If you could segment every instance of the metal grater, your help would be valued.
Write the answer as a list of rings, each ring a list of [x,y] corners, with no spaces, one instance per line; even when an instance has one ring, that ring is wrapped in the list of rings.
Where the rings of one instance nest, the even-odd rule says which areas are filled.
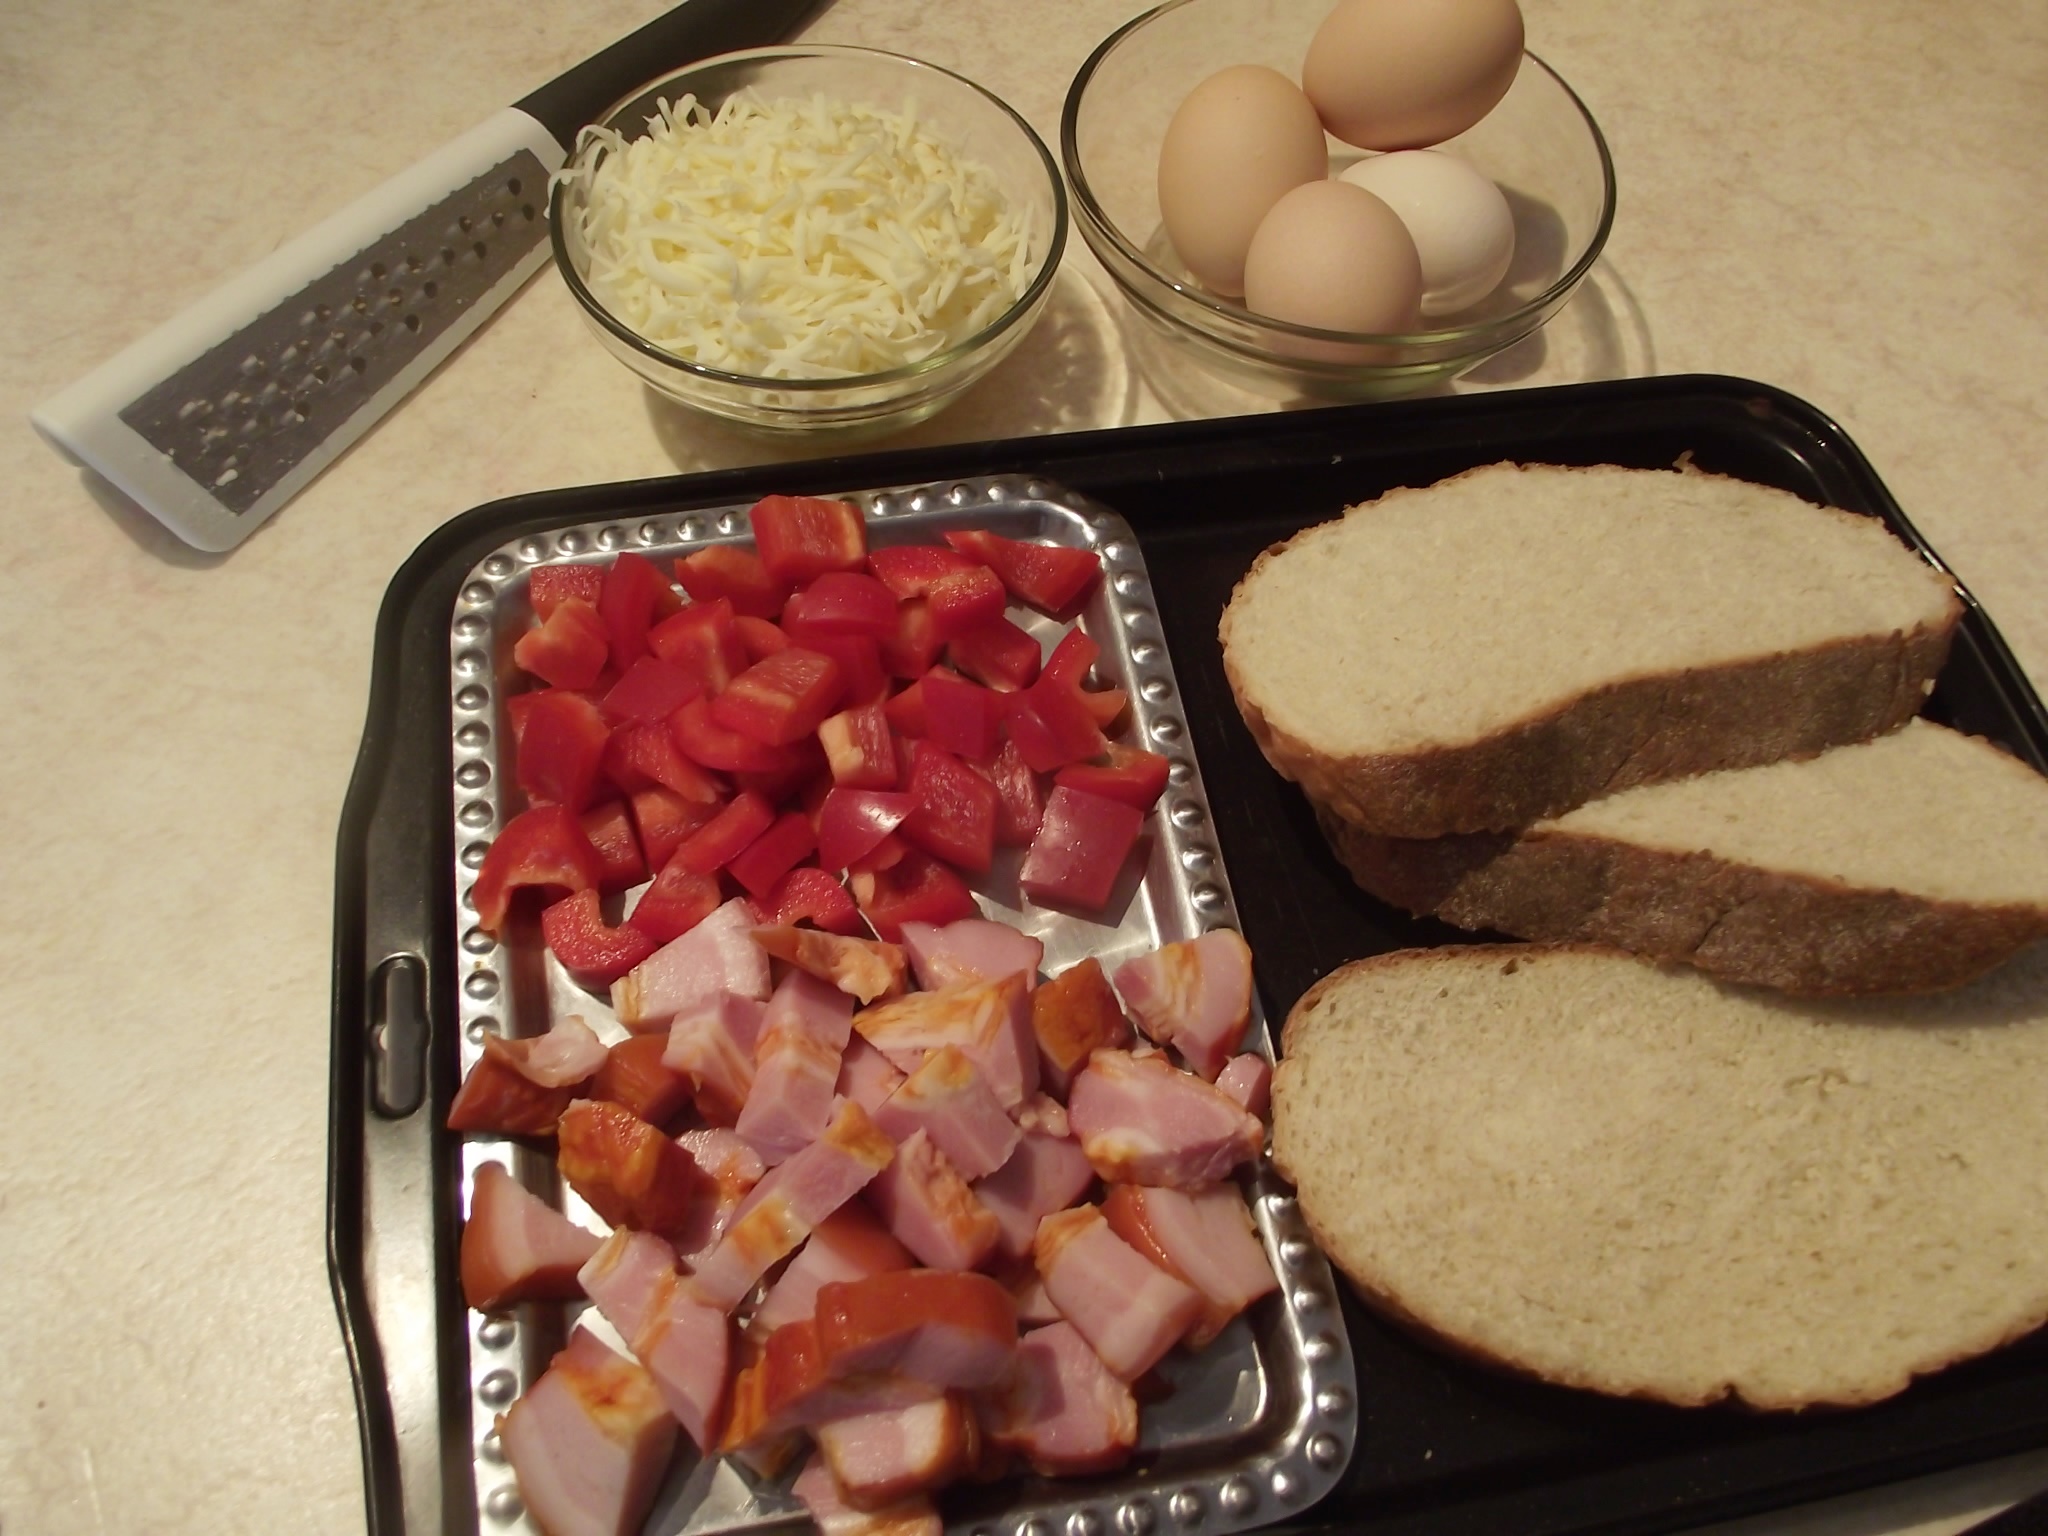
[[[688,0],[500,113],[295,240],[31,412],[31,421],[59,451],[103,476],[192,545],[217,552],[238,544],[421,382],[546,262],[548,177],[562,165],[580,127],[652,77],[703,57],[774,41],[799,27],[820,0]]]

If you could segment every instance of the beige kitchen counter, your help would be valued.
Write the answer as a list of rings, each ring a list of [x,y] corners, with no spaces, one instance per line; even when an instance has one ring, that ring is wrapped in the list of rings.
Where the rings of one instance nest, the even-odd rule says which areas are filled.
[[[19,0],[0,29],[0,140],[11,181],[0,233],[0,680],[0,803],[6,806],[0,937],[0,1532],[360,1533],[358,1434],[322,1252],[333,846],[365,707],[373,622],[388,579],[421,538],[466,507],[517,492],[749,462],[754,444],[657,404],[589,339],[551,272],[240,552],[198,556],[66,466],[30,432],[30,407],[325,214],[660,9],[660,0],[418,0]],[[1533,369],[1495,384],[1695,370],[1750,375],[1804,396],[1841,422],[2040,680],[2048,662],[2048,6],[2015,0],[1526,0],[1530,43],[1578,89],[1608,132],[1623,191],[1608,252]],[[905,440],[931,442],[1149,421],[1242,408],[1186,379],[1157,390],[1131,359],[1114,306],[1077,238],[1046,324],[978,393]],[[836,0],[810,35],[905,50],[967,73],[1009,99],[1052,141],[1064,86],[1095,40],[1139,9],[1133,0]],[[1949,1530],[1973,1510],[2048,1481],[2048,1457],[1756,1523],[1756,1531]]]

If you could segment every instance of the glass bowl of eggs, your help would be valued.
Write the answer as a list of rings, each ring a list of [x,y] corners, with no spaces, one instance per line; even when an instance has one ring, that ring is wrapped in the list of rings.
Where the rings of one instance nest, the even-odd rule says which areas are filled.
[[[863,436],[903,427],[936,413],[996,365],[1026,335],[1046,304],[1065,244],[1068,215],[1064,188],[1050,150],[1017,113],[975,83],[936,66],[881,50],[804,44],[735,52],[705,60],[648,83],[587,128],[551,188],[549,219],[555,265],[599,341],[649,386],[682,404],[766,434],[825,431]]]
[[[1616,205],[1613,163],[1596,122],[1565,81],[1527,50],[1515,0],[1170,0],[1111,33],[1079,70],[1065,99],[1060,140],[1077,226],[1141,325],[1260,393],[1335,401],[1392,397],[1443,383],[1531,334],[1564,305],[1602,251]]]

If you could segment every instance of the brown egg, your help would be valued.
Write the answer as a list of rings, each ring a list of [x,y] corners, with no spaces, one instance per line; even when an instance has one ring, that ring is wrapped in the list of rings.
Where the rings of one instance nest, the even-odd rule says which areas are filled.
[[[1478,122],[1505,96],[1520,66],[1524,41],[1523,19],[1515,0],[1339,0],[1312,40],[1303,64],[1303,88],[1331,135],[1363,149],[1388,150],[1425,147],[1447,140]]]
[[[1243,292],[1243,264],[1254,232],[1269,209],[1289,189],[1328,175],[1327,142],[1315,108],[1297,86],[1272,68],[1238,64],[1207,77],[1188,94],[1171,119],[1160,152],[1157,183],[1162,222],[1182,262],[1197,281],[1219,295],[1236,296]]]
[[[1245,305],[1255,313],[1301,325],[1348,332],[1401,333],[1419,329],[1423,277],[1418,251],[1401,218],[1376,195],[1338,179],[1302,184],[1281,197],[1258,226],[1245,265]]]

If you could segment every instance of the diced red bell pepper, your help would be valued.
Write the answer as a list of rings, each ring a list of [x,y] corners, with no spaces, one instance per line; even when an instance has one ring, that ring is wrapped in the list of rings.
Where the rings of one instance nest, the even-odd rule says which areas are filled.
[[[869,569],[899,600],[924,596],[936,580],[981,564],[976,558],[941,544],[903,544],[870,548],[867,559]]]
[[[1005,729],[1026,763],[1036,772],[1051,772],[1067,764],[1105,757],[1109,746],[1079,690],[1060,681],[1041,682],[1008,697]]]
[[[1038,639],[1006,618],[1000,616],[948,641],[946,654],[954,669],[1005,693],[1027,687],[1037,678],[1042,660]]]
[[[1016,599],[1050,616],[1065,617],[1078,607],[1101,577],[1101,557],[1092,551],[1039,543],[1010,540],[987,530],[947,531],[945,541],[957,550],[975,557],[993,569]]]
[[[696,604],[727,600],[734,614],[772,620],[780,613],[791,589],[789,584],[770,577],[758,554],[737,545],[715,545],[675,560],[676,579]]]
[[[1007,602],[1007,593],[1000,579],[988,567],[976,564],[962,571],[944,576],[933,582],[926,595],[938,634],[949,640],[991,623],[1003,615]]]
[[[597,888],[603,876],[603,862],[591,845],[576,814],[560,805],[533,807],[512,818],[498,833],[486,854],[471,891],[480,929],[493,935],[501,932],[515,891],[526,888],[552,889],[564,893]]]
[[[928,740],[974,762],[985,763],[992,759],[998,747],[1005,711],[1003,695],[968,679],[935,670],[921,681]]]
[[[976,873],[986,872],[992,864],[999,796],[989,779],[952,753],[928,740],[915,745],[908,789],[917,806],[898,828],[901,836],[915,846],[962,869]]]
[[[1142,811],[1149,810],[1162,793],[1168,781],[1170,763],[1163,755],[1111,742],[1106,763],[1074,763],[1058,769],[1054,783],[1126,803]]]
[[[857,904],[878,936],[890,942],[901,942],[903,922],[918,921],[939,926],[979,914],[971,892],[959,875],[944,863],[912,848],[888,868],[852,873],[850,881]]]
[[[780,627],[769,620],[743,615],[735,618],[735,627],[742,644],[748,666],[789,647],[791,640]]]
[[[871,874],[892,869],[913,852],[908,843],[892,832],[883,837],[870,852],[850,862],[846,869],[849,875]]]
[[[710,719],[721,727],[771,747],[787,746],[813,734],[838,703],[844,691],[844,674],[836,661],[821,652],[794,645],[751,666],[710,703]]]
[[[611,926],[604,922],[597,891],[585,889],[549,905],[541,915],[542,934],[547,947],[577,980],[587,985],[608,985],[654,953],[659,946],[648,934],[630,925]]]
[[[956,678],[960,675],[945,667],[933,667],[890,698],[885,706],[885,714],[893,730],[903,737],[921,739],[929,735],[929,714],[922,684],[926,677],[936,675]]]
[[[1040,829],[1025,856],[1018,883],[1026,895],[1039,902],[1096,911],[1108,900],[1124,863],[1142,828],[1144,813],[1128,804],[1064,786],[1056,786],[1048,797]]]
[[[727,864],[727,872],[756,898],[767,898],[781,879],[815,848],[816,837],[808,817],[800,811],[792,810],[784,813],[766,830]]]
[[[1079,695],[1099,728],[1106,732],[1113,728],[1124,713],[1128,704],[1128,696],[1122,688],[1113,687],[1099,690],[1080,689]]]
[[[688,932],[724,902],[723,894],[716,875],[689,871],[673,857],[660,871],[625,919],[626,925],[648,936],[658,948]]]
[[[601,595],[605,571],[601,566],[587,564],[537,565],[528,576],[528,596],[530,605],[537,619],[544,623],[549,620],[561,602],[569,597],[577,598],[595,610]]]
[[[649,871],[628,809],[624,801],[612,800],[586,810],[579,819],[586,836],[599,855],[602,871],[599,888],[604,891],[623,890],[645,879]]]
[[[723,807],[719,802],[704,803],[681,796],[665,786],[656,785],[631,793],[628,801],[647,868],[660,870],[688,836],[706,823]]]
[[[736,785],[759,794],[774,804],[780,804],[806,790],[813,781],[828,779],[824,753],[817,739],[814,735],[776,751],[789,753],[789,759],[783,766],[770,770],[737,772],[732,776]]]
[[[1040,677],[1066,683],[1078,690],[1085,688],[1090,671],[1100,654],[1100,645],[1075,625],[1069,628],[1048,654],[1041,670]]]
[[[809,762],[807,755],[791,746],[770,746],[718,724],[710,715],[712,701],[701,697],[684,706],[671,717],[668,725],[676,745],[686,757],[702,766],[730,773],[777,774],[800,768]]]
[[[519,667],[556,688],[579,689],[592,687],[604,671],[610,654],[606,628],[593,605],[573,595],[555,604],[546,620],[519,637],[514,647],[514,661]]]
[[[841,704],[845,707],[881,702],[889,696],[892,680],[881,664],[876,643],[868,638],[804,633],[799,642],[802,647],[831,657],[840,667],[843,686]]]
[[[516,750],[516,781],[530,796],[580,811],[589,803],[600,778],[610,729],[597,705],[581,693],[552,688],[530,696]]]
[[[656,625],[648,634],[648,647],[663,660],[698,679],[704,694],[717,695],[751,663],[729,600],[722,598],[706,603],[694,603]]]
[[[771,923],[780,927],[809,922],[828,932],[849,936],[864,934],[865,926],[854,901],[839,880],[816,866],[801,866],[790,870],[775,886],[763,903]]]
[[[939,633],[928,600],[914,597],[898,604],[897,628],[893,636],[879,643],[879,655],[882,665],[891,677],[908,679],[920,678],[937,661],[946,640]]]
[[[681,606],[666,576],[646,558],[630,551],[618,553],[604,575],[597,607],[607,631],[612,665],[623,673],[635,660],[648,653],[648,629]]]
[[[726,798],[727,788],[723,781],[681,753],[671,724],[623,725],[612,732],[605,759],[605,772],[616,784],[632,793],[655,784],[698,804],[714,804]]]
[[[817,816],[818,862],[821,869],[831,871],[849,867],[873,852],[914,810],[918,801],[910,793],[873,789],[833,788],[824,797]]]
[[[823,573],[790,597],[780,618],[783,629],[799,642],[813,634],[855,636],[877,641],[893,636],[897,627],[897,600],[887,587],[866,572],[840,570]]]
[[[708,875],[727,865],[734,857],[770,827],[777,818],[773,803],[751,790],[741,790],[729,805],[690,835],[664,865],[664,872],[672,867],[691,874]]]
[[[859,509],[849,502],[819,498],[772,495],[764,498],[751,509],[750,519],[757,552],[771,579],[803,583],[831,570],[855,571],[864,568],[866,552],[865,526]]]
[[[701,678],[650,653],[633,662],[601,700],[601,710],[613,722],[662,723],[684,704],[706,691]]]
[[[1039,831],[1044,807],[1044,791],[1038,777],[1024,760],[1014,742],[1006,740],[999,749],[990,768],[990,777],[998,792],[996,843],[1002,847],[1027,847]]]
[[[852,789],[892,789],[898,781],[898,766],[887,712],[884,705],[869,703],[830,716],[818,727],[818,738],[823,747],[833,784]]]

